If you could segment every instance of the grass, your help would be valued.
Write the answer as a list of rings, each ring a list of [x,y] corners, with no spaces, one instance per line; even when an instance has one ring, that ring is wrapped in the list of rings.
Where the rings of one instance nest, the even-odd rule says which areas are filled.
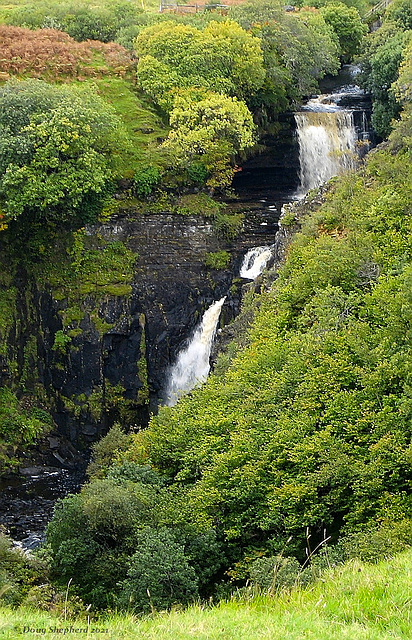
[[[94,80],[93,84],[97,86],[98,92],[108,103],[112,105],[116,112],[123,122],[135,147],[140,149],[141,151],[151,145],[156,145],[158,137],[166,137],[169,129],[163,124],[160,117],[156,112],[153,106],[146,101],[142,93],[135,89],[130,81],[126,79],[117,77],[106,77],[100,79]]]
[[[412,602],[412,549],[376,566],[354,561],[331,572],[313,587],[303,590],[295,588],[274,598],[263,596],[245,596],[211,607],[197,605],[182,611],[165,612],[142,618],[126,615],[112,615],[90,624],[89,633],[73,631],[69,629],[87,628],[87,621],[65,621],[37,610],[0,608],[0,639],[15,640],[20,637],[54,640],[65,635],[73,640],[84,638],[107,638],[113,640],[240,640],[371,640],[409,640],[412,636],[411,606]],[[23,632],[25,626],[45,632]],[[63,630],[59,632],[49,630],[56,627]],[[93,632],[93,629],[106,630],[102,633]]]

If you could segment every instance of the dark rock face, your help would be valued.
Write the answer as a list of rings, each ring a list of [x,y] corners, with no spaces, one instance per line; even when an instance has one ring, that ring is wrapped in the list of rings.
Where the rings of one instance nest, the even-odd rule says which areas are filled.
[[[254,244],[272,244],[276,228],[276,212],[269,213],[275,219],[271,225],[259,223],[268,212],[254,212],[254,220],[232,245],[218,238],[208,218],[167,214],[139,215],[131,209],[105,224],[86,227],[88,236],[98,236],[103,245],[120,240],[136,257],[130,295],[107,294],[81,296],[78,320],[72,323],[63,319],[69,303],[66,299],[56,295],[49,285],[36,282],[33,275],[21,271],[18,276],[16,306],[16,316],[7,337],[9,353],[1,368],[3,376],[23,384],[29,392],[42,387],[45,405],[51,408],[60,433],[77,446],[86,446],[107,431],[114,421],[119,420],[129,425],[145,426],[150,411],[156,411],[159,393],[164,386],[168,370],[208,307],[223,296],[227,296],[221,316],[221,326],[231,321],[239,311],[242,281],[237,277],[244,252]],[[231,263],[226,270],[215,270],[205,266],[206,255],[224,249],[231,254]],[[67,345],[55,348],[58,332],[71,335]],[[8,362],[15,362],[13,374],[7,371]]]
[[[128,310],[124,317],[128,317],[128,323],[123,325],[122,331],[119,325],[105,336],[105,346],[108,353],[105,363],[106,376],[115,383],[120,378],[130,379],[130,372],[125,371],[138,353],[140,338],[139,317],[144,313],[146,336],[146,354],[148,366],[148,381],[151,391],[158,392],[162,386],[166,370],[174,360],[181,346],[198,322],[205,309],[216,300],[227,294],[234,275],[231,270],[212,271],[204,266],[206,253],[217,251],[221,246],[209,222],[199,217],[185,217],[177,215],[152,215],[132,219],[125,217],[113,223],[96,228],[96,232],[109,239],[121,240],[137,255],[136,268]],[[226,317],[230,318],[236,312],[239,301],[232,297],[227,304]],[[232,249],[236,261],[237,251]]]

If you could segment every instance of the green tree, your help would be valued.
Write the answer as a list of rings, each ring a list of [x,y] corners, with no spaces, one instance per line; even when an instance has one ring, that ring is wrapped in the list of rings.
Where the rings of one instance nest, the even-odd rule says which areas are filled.
[[[359,51],[362,40],[368,30],[367,25],[363,23],[359,14],[355,7],[349,7],[341,2],[334,2],[321,7],[321,13],[326,23],[331,26],[338,38],[340,47],[340,54],[345,61],[352,59]]]
[[[202,30],[192,26],[167,21],[146,28],[139,35],[136,41],[136,50],[141,61],[138,67],[138,77],[143,87],[149,89],[152,95],[161,105],[165,93],[174,87],[179,88],[198,87],[240,97],[245,97],[262,86],[264,78],[263,58],[258,39],[249,34],[233,21],[211,22]],[[161,86],[166,82],[163,90]]]
[[[120,600],[139,611],[150,611],[152,607],[159,609],[169,608],[176,603],[187,603],[198,596],[198,582],[194,569],[189,564],[183,546],[177,542],[171,532],[165,528],[157,530],[146,528],[139,535],[137,541],[137,550],[130,560],[127,578],[121,585]]]
[[[245,104],[237,99],[209,92],[198,96],[200,100],[190,100],[191,94],[182,95],[176,98],[174,108],[170,115],[170,122],[172,129],[162,147],[170,154],[174,165],[183,169],[189,168],[198,157],[209,175],[206,184],[212,187],[224,187],[230,184],[233,174],[233,170],[230,163],[231,158],[240,151],[254,144],[254,126],[252,116]]]
[[[252,98],[253,103],[260,98],[262,106],[266,104],[269,108],[279,102],[279,108],[286,108],[282,105],[286,95],[291,100],[299,100],[317,89],[317,81],[327,73],[335,73],[339,67],[339,49],[336,35],[330,26],[326,24],[322,16],[317,12],[307,10],[289,14],[278,4],[260,0],[244,3],[231,9],[229,14],[240,23],[244,29],[250,29],[260,39],[266,73],[265,84],[259,95]]]
[[[6,84],[0,91],[0,122],[4,123],[0,136],[0,206],[7,219],[15,219],[31,209],[47,219],[66,220],[75,218],[81,212],[83,201],[104,196],[107,185],[116,175],[116,158],[120,151],[122,142],[127,144],[127,139],[118,119],[110,107],[97,96],[90,92],[73,90],[68,87],[56,87],[40,81],[25,81]]]
[[[371,94],[373,102],[372,123],[379,135],[386,138],[391,129],[391,121],[399,115],[401,107],[394,94],[390,89],[392,84],[397,80],[400,66],[410,38],[410,31],[401,31],[395,23],[384,23],[379,30],[369,36],[365,43],[361,61],[362,74],[361,79],[362,86]]]

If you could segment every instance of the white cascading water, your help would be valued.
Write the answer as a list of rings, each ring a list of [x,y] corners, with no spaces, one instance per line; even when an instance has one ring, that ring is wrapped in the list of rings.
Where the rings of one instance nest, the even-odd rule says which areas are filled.
[[[165,404],[168,406],[174,406],[181,396],[193,389],[197,385],[205,382],[210,370],[210,364],[209,360],[212,346],[222,308],[226,298],[226,296],[211,305],[204,314],[201,322],[195,331],[187,346],[179,353],[176,361],[169,373],[169,380],[165,395],[166,397]]]
[[[307,110],[295,114],[299,147],[300,169],[300,186],[298,190],[298,195],[304,195],[311,189],[316,188],[333,177],[353,168],[355,164],[357,136],[352,113],[344,110],[339,110],[336,106],[313,100],[307,104]]]
[[[272,248],[269,246],[263,246],[250,249],[245,255],[241,267],[239,274],[241,278],[253,280],[260,275],[272,255]]]

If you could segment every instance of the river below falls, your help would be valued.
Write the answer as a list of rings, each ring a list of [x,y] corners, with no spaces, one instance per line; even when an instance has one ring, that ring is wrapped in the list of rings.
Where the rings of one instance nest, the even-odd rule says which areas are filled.
[[[29,550],[34,548],[42,542],[45,529],[51,518],[56,500],[68,494],[78,491],[85,478],[84,471],[75,471],[52,467],[39,466],[23,468],[19,475],[13,475],[0,479],[0,524],[8,535],[22,547]]]

